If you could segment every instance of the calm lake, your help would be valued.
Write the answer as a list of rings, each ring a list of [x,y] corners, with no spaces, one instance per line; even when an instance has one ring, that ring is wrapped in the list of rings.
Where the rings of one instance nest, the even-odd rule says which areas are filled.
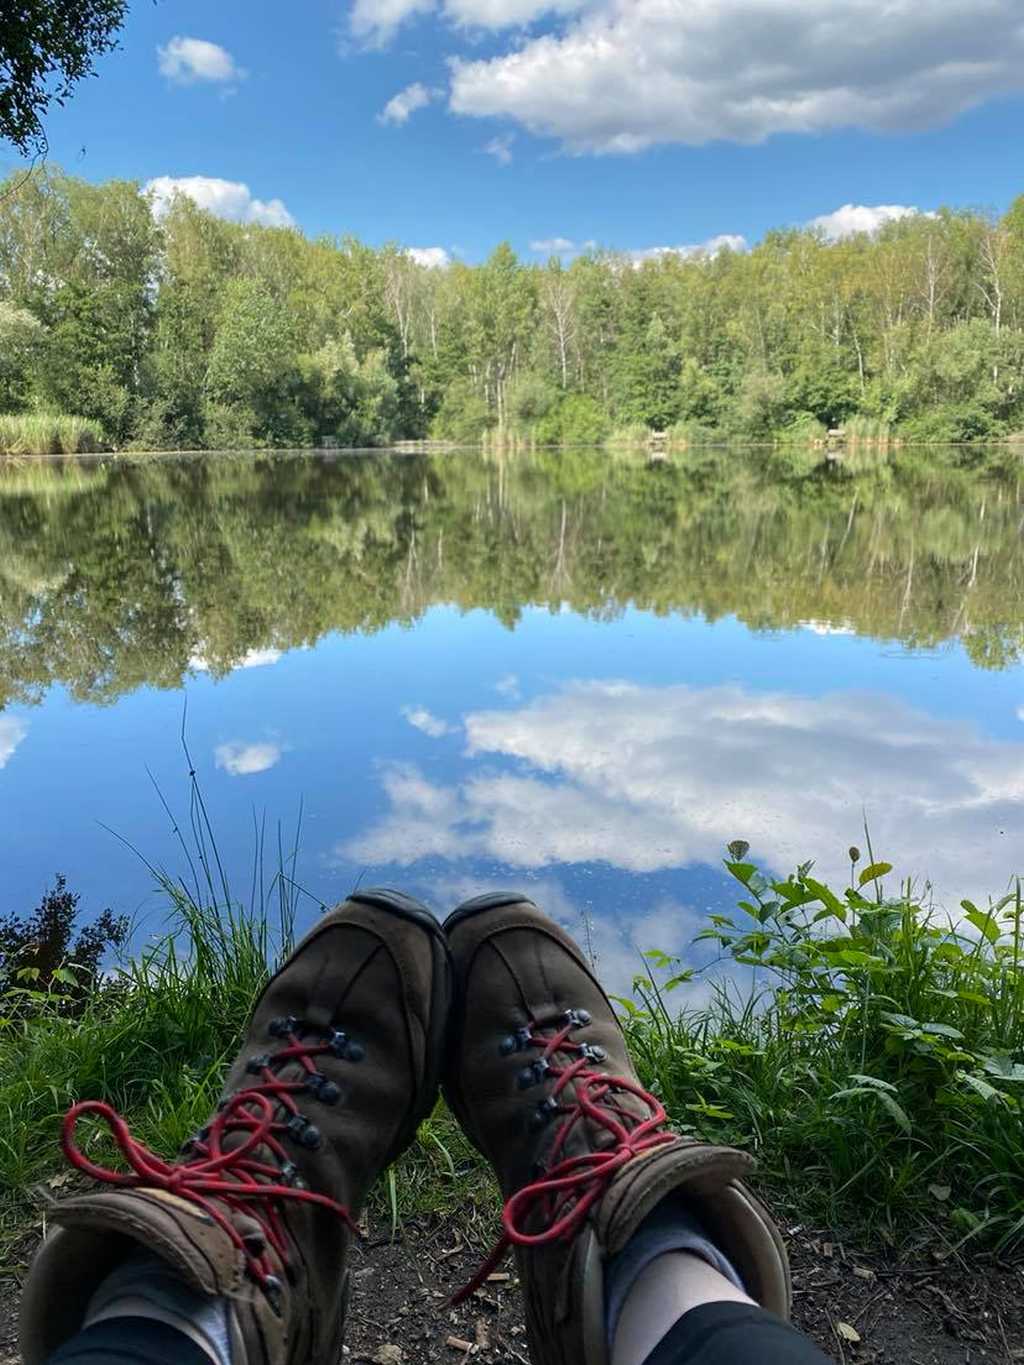
[[[501,460],[480,455],[223,456],[0,466],[0,831],[4,910],[28,911],[61,871],[89,916],[108,906],[137,916],[139,938],[161,929],[166,908],[143,859],[186,876],[189,868],[157,789],[187,830],[190,791],[182,725],[233,893],[249,899],[256,828],[265,822],[267,875],[302,817],[296,872],[306,922],[359,881],[397,883],[442,912],[473,891],[519,885],[589,941],[610,984],[621,988],[639,966],[639,948],[685,949],[705,913],[733,906],[737,898],[719,862],[726,842],[740,837],[775,872],[807,859],[841,880],[866,815],[876,856],[932,886],[942,907],[1000,894],[1024,862],[1024,488],[1014,456],[984,475],[903,450],[892,467],[861,473],[795,467],[769,452],[686,454],[662,461],[578,451]]]

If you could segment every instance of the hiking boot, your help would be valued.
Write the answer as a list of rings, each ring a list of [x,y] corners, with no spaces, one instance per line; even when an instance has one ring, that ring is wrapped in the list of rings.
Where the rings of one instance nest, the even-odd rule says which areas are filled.
[[[359,891],[319,921],[260,995],[242,1049],[229,1072],[217,1112],[175,1159],[164,1161],[140,1145],[109,1106],[93,1102],[77,1105],[66,1117],[62,1145],[74,1166],[111,1187],[59,1203],[47,1216],[60,1229],[44,1243],[29,1272],[22,1306],[21,1345],[26,1365],[38,1365],[81,1328],[89,1299],[112,1269],[141,1246],[161,1256],[197,1291],[230,1299],[234,1365],[286,1365],[339,1360],[347,1285],[346,1260],[359,1212],[373,1181],[407,1147],[435,1103],[451,987],[451,964],[440,925],[425,907],[396,891]],[[105,1120],[130,1174],[120,1174],[95,1165],[76,1143],[76,1125],[87,1114]]]
[[[746,1153],[672,1134],[662,1104],[640,1086],[611,1005],[574,941],[521,895],[494,893],[463,903],[444,925],[455,963],[456,1004],[443,1084],[447,1101],[473,1143],[493,1165],[505,1199],[503,1239],[472,1283],[456,1298],[462,1302],[487,1278],[511,1244],[516,1249],[534,1365],[608,1365],[604,1273],[607,1261],[622,1251],[645,1218],[669,1193],[677,1192],[739,1273],[750,1296],[781,1317],[789,1316],[790,1284],[786,1251],[767,1211],[740,1180],[754,1164]]]

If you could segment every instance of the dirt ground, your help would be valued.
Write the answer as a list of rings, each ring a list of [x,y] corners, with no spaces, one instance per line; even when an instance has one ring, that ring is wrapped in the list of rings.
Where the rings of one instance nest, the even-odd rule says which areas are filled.
[[[1024,1269],[924,1257],[921,1264],[898,1264],[862,1254],[828,1234],[789,1228],[795,1287],[794,1320],[840,1365],[1013,1365],[1024,1360]],[[479,1247],[469,1245],[453,1224],[408,1224],[394,1243],[385,1230],[377,1230],[354,1252],[352,1297],[344,1365],[421,1365],[469,1360],[485,1365],[527,1365],[528,1357],[516,1276],[511,1259],[470,1303],[455,1311],[445,1308],[449,1296],[469,1278],[479,1262]],[[0,1365],[16,1362],[17,1275],[32,1247],[28,1240],[16,1253],[16,1265],[0,1267]]]

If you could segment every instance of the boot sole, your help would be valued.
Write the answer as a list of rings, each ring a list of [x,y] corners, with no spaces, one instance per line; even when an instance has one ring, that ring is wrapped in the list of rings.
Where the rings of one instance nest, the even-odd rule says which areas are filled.
[[[441,922],[418,900],[393,888],[369,888],[354,892],[347,899],[394,915],[418,926],[430,935],[433,964],[429,1030],[427,1044],[428,1064],[420,1090],[419,1099],[387,1155],[386,1165],[390,1165],[405,1151],[414,1139],[420,1123],[432,1113],[440,1091],[450,1016],[454,994],[454,963]]]

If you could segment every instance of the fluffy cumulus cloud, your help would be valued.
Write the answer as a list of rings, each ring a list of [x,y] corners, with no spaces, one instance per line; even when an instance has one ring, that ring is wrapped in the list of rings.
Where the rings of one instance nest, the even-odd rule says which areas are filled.
[[[186,85],[200,83],[231,84],[245,78],[246,74],[226,49],[212,42],[192,37],[176,35],[165,45],[157,48],[159,72],[173,84]]]
[[[427,708],[420,706],[415,707],[407,706],[402,708],[402,714],[409,724],[431,738],[440,738],[458,729],[432,714]]]
[[[406,249],[406,253],[416,264],[431,269],[446,269],[451,263],[451,255],[446,249],[440,246],[431,246],[429,247],[410,247]]]
[[[439,92],[431,89],[420,82],[414,82],[400,91],[388,101],[377,118],[380,123],[398,126],[406,124],[412,114],[428,106]]]
[[[998,94],[1024,88],[1024,33],[1018,0],[762,0],[591,0],[555,30],[511,45],[498,56],[453,63],[450,108],[460,115],[509,119],[539,134],[554,137],[574,152],[630,153],[664,141],[700,145],[720,139],[754,143],[776,133],[817,133],[848,127],[893,131],[912,130],[940,124]]]
[[[214,755],[217,768],[225,771],[232,777],[252,775],[267,771],[279,763],[284,751],[280,744],[269,742],[244,743],[237,740],[216,746]]]
[[[836,241],[862,233],[873,234],[888,223],[917,215],[918,211],[916,207],[899,205],[877,205],[873,206],[846,204],[833,212],[815,217],[808,222],[807,227],[820,230],[827,240]]]
[[[159,216],[167,211],[175,195],[180,194],[189,198],[201,208],[220,217],[234,221],[276,227],[289,227],[294,225],[294,220],[281,199],[262,200],[253,196],[248,184],[212,177],[195,175],[182,177],[160,176],[149,181],[144,188],[151,196],[155,213]]]
[[[10,715],[0,715],[0,770],[5,766],[27,733],[27,723],[18,717]]]
[[[665,256],[678,256],[686,259],[703,258],[711,259],[725,250],[736,252],[747,251],[749,244],[745,237],[739,234],[719,234],[702,242],[670,246],[659,246],[632,251],[627,253],[634,262],[639,263]]]
[[[484,152],[495,159],[499,165],[504,166],[510,165],[513,159],[512,147],[516,139],[516,134],[503,134],[490,139],[483,147]]]
[[[988,739],[969,726],[934,716],[886,696],[835,692],[816,698],[722,686],[699,689],[597,682],[577,684],[517,708],[467,714],[467,772],[453,785],[433,783],[412,765],[386,767],[381,774],[389,808],[383,819],[344,846],[347,856],[370,863],[409,864],[426,857],[495,859],[516,869],[603,861],[637,874],[718,861],[728,840],[743,837],[780,872],[811,856],[829,876],[846,874],[845,848],[858,839],[866,810],[875,847],[908,874],[929,875],[946,905],[996,892],[1008,849],[1019,845],[1024,829],[1024,743]]]
[[[523,27],[546,15],[570,15],[587,7],[591,0],[354,0],[349,15],[350,30],[356,39],[368,45],[378,47],[386,46],[405,22],[426,14],[439,13],[457,27],[494,30]]]
[[[435,0],[354,0],[349,17],[349,26],[354,37],[367,45],[381,47],[389,43],[401,25],[415,16],[431,12],[435,9]]]

